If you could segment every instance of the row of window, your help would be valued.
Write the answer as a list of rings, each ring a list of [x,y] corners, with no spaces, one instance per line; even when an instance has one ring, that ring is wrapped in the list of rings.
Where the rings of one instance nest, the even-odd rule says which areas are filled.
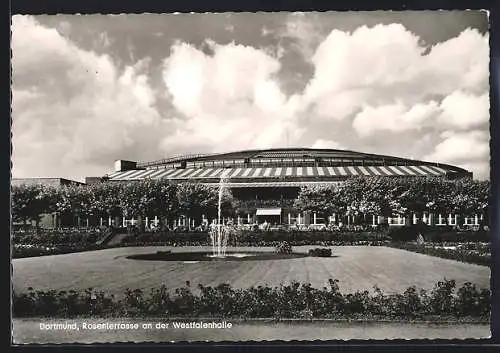
[[[385,161],[381,161],[333,160],[327,160],[323,159],[318,161],[312,160],[302,160],[285,159],[281,160],[252,160],[249,162],[230,160],[210,161],[204,161],[170,164],[165,167],[172,168],[222,168],[226,167],[237,168],[268,167],[293,167],[300,166],[334,167],[357,166],[383,166],[390,165],[397,166],[420,165],[419,163],[414,163],[402,161],[390,161],[390,163],[386,163]]]

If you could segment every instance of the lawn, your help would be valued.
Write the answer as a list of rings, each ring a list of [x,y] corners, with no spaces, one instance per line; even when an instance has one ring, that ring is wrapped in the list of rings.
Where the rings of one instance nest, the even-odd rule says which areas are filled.
[[[463,263],[388,247],[353,246],[333,247],[333,258],[317,258],[309,257],[281,260],[252,261],[198,262],[192,263],[136,260],[127,259],[126,255],[152,253],[158,250],[187,251],[203,251],[209,248],[197,247],[170,248],[165,247],[118,248],[69,254],[19,259],[13,259],[13,287],[16,292],[24,291],[29,287],[60,290],[94,288],[121,295],[126,288],[137,288],[146,289],[164,284],[171,289],[181,287],[188,281],[194,284],[215,285],[219,283],[227,283],[236,288],[263,285],[276,285],[294,280],[309,283],[316,287],[322,287],[326,285],[329,278],[338,279],[341,291],[370,290],[376,285],[388,292],[401,292],[413,285],[418,288],[431,289],[436,282],[444,278],[457,280],[457,287],[468,281],[484,288],[489,288],[490,271],[488,267]],[[238,248],[239,251],[272,251],[272,248]],[[294,247],[294,252],[306,252],[312,246]]]

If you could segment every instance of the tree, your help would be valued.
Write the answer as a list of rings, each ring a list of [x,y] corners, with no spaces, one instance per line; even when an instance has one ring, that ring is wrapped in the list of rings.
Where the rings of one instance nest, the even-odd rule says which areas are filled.
[[[60,196],[58,201],[56,204],[56,208],[59,213],[63,215],[72,215],[81,218],[85,218],[92,215],[94,200],[93,190],[86,185],[66,185],[60,187],[59,192]]]
[[[177,193],[179,208],[180,213],[192,219],[200,220],[204,214],[209,218],[217,218],[218,214],[219,200],[219,192],[221,199],[221,216],[226,217],[233,215],[235,208],[235,203],[230,188],[224,188],[222,189],[197,183],[183,183],[178,186]]]
[[[163,180],[145,179],[146,180],[134,181],[122,185],[119,196],[120,206],[124,216],[130,218],[138,218],[140,227],[142,227],[142,219],[148,216],[158,215],[162,218],[172,218],[178,216],[179,212],[178,207],[177,192],[176,194],[177,186],[167,180]]]
[[[106,218],[107,217],[118,217],[123,214],[120,203],[120,198],[122,185],[120,183],[106,182],[102,182],[86,186],[91,189],[91,193],[93,194],[93,202],[91,206],[91,212],[94,216]]]
[[[322,217],[326,218],[334,213],[340,213],[345,211],[345,202],[342,202],[337,186],[333,185],[308,185],[302,187],[297,198],[294,203],[295,208],[303,212],[316,212]]]
[[[366,221],[366,216],[384,215],[385,216],[392,214],[394,205],[392,205],[392,191],[396,185],[393,179],[384,177],[370,177],[366,178],[360,177],[346,180],[342,185],[339,191],[341,202],[345,207],[347,215],[352,216],[356,219],[363,218],[363,221]]]
[[[179,204],[177,196],[177,192],[178,184],[174,184],[166,179],[162,180],[157,180],[154,184],[154,189],[159,196],[156,201],[152,206],[161,218],[172,218],[176,217],[180,214],[179,209]]]
[[[56,188],[51,186],[40,184],[33,184],[29,185],[12,186],[12,216],[15,221],[23,222],[26,228],[28,221],[34,221],[36,224],[36,230],[38,233],[40,219],[41,215],[51,213],[56,211],[56,205],[58,201],[59,195]]]
[[[457,181],[456,182],[454,192],[450,199],[450,203],[453,207],[452,208],[455,213],[470,215],[483,213],[489,204],[490,192],[490,181],[480,181],[469,179],[462,179]]]

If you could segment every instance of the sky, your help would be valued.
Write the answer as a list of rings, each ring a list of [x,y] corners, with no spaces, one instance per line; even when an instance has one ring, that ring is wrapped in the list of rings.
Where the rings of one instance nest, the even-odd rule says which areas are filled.
[[[475,11],[356,12],[262,13],[16,16],[12,17],[12,177],[61,177],[80,180],[87,176],[101,176],[112,171],[116,159],[149,161],[186,153],[210,153],[256,148],[300,147],[345,149],[370,153],[377,153],[456,165],[472,171],[476,179],[489,179],[489,46],[487,13]]]

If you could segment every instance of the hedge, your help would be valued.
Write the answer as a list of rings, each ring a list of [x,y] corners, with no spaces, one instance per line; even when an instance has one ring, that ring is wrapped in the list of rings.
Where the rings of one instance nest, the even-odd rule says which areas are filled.
[[[466,283],[456,291],[456,281],[446,280],[438,282],[431,291],[410,287],[402,293],[386,294],[376,286],[373,291],[360,291],[344,294],[339,289],[338,280],[329,279],[328,286],[321,289],[314,288],[309,284],[302,284],[295,282],[277,287],[260,286],[243,289],[235,289],[227,284],[212,286],[197,285],[197,295],[192,290],[188,281],[185,287],[170,291],[164,286],[151,289],[148,295],[140,289],[127,289],[121,298],[90,288],[84,291],[61,291],[51,290],[43,291],[30,288],[27,293],[13,293],[13,317],[62,317],[66,318],[95,316],[100,317],[137,317],[144,316],[167,317],[182,317],[265,318],[312,318],[335,319],[396,320],[425,320],[430,318],[434,321],[445,318],[451,320],[470,318],[488,321],[490,312],[490,290],[480,289],[471,283]]]
[[[458,231],[449,226],[430,226],[423,224],[413,225],[393,228],[389,231],[388,236],[391,240],[398,241],[413,241],[417,239],[421,234],[426,242],[474,242],[489,242],[491,239],[491,232],[482,230],[478,231]]]

